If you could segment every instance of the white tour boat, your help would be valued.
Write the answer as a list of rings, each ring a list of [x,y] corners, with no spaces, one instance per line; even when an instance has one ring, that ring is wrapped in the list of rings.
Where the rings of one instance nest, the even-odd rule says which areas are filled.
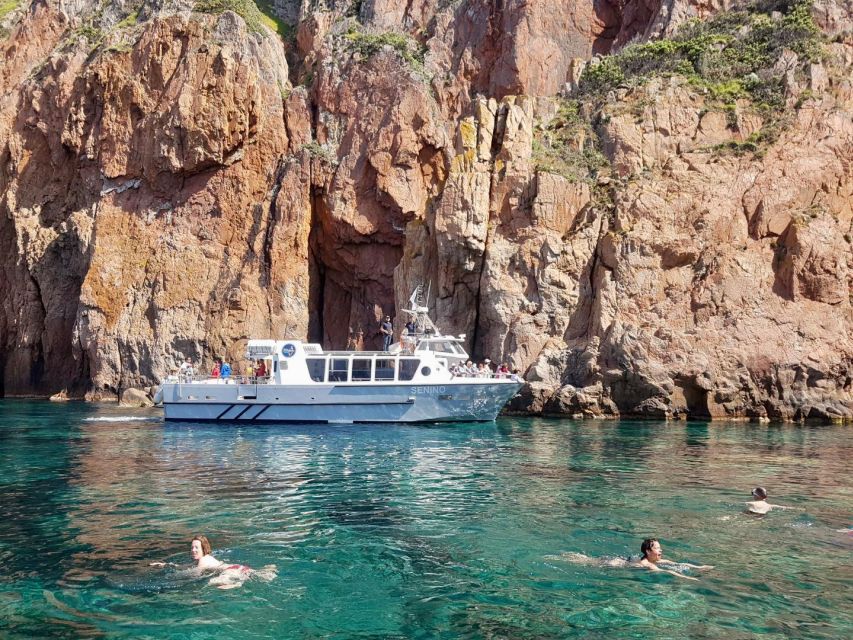
[[[237,371],[228,379],[178,375],[164,381],[154,400],[163,403],[166,419],[171,421],[274,422],[316,422],[335,423],[493,421],[504,405],[521,388],[523,381],[516,376],[499,376],[491,373],[486,377],[452,374],[451,367],[469,360],[463,345],[464,336],[442,336],[427,315],[427,308],[420,305],[420,288],[411,296],[412,308],[405,310],[417,324],[414,334],[405,336],[387,351],[325,351],[320,345],[296,340],[248,340],[246,357],[253,362],[262,360],[269,375],[242,378]]]

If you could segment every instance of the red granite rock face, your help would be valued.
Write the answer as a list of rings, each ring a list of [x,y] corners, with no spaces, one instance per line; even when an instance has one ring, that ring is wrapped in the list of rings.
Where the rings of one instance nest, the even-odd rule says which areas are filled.
[[[217,354],[239,356],[238,341],[252,335],[308,330],[308,238],[311,220],[310,159],[289,142],[286,117],[301,127],[310,120],[307,104],[291,101],[285,114],[282,92],[289,84],[283,50],[274,39],[252,36],[235,14],[153,17],[139,26],[113,30],[98,48],[74,31],[74,19],[60,15],[58,6],[38,4],[5,42],[22,66],[5,76],[2,134],[2,284],[2,378],[6,395],[45,394],[61,388],[110,396],[123,387],[150,385],[182,356],[209,359]],[[55,25],[71,25],[49,43],[38,37]]]
[[[521,368],[530,382],[513,409],[558,415],[840,419],[853,417],[852,281],[853,42],[843,33],[850,6],[830,0],[816,2],[817,22],[835,39],[825,62],[808,70],[808,95],[776,141],[757,156],[709,153],[714,146],[743,140],[762,125],[761,118],[740,108],[736,127],[683,79],[660,79],[610,95],[595,126],[612,173],[597,183],[548,171],[537,159],[537,137],[558,111],[557,93],[578,77],[579,59],[671,32],[683,21],[729,8],[727,2],[616,2],[329,0],[321,3],[279,3],[285,15],[299,17],[296,42],[288,45],[229,11],[217,16],[190,12],[191,2],[144,4],[136,22],[127,20],[131,3],[114,3],[93,30],[94,3],[40,3],[6,17],[9,33],[0,47],[0,377],[5,395],[48,394],[63,388],[101,398],[155,383],[183,357],[240,359],[245,338],[290,335],[319,340],[332,347],[376,347],[379,317],[404,305],[414,284],[430,284],[430,305],[441,328],[466,335],[473,354]]]

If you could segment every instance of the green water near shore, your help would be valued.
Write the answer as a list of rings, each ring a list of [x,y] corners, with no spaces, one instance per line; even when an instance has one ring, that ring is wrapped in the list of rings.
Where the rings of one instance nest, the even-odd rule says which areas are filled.
[[[853,536],[837,531],[853,523],[850,427],[500,419],[497,423],[444,426],[237,426],[164,424],[156,411],[0,400],[0,637],[221,638],[684,638],[843,638],[853,636]],[[239,589],[222,591],[199,579],[148,566],[153,559],[188,563],[189,536],[206,532],[219,559],[257,567],[275,563],[280,575],[270,583],[251,579]],[[635,554],[643,537],[659,536],[668,557],[716,565],[694,582],[638,570],[576,565],[561,556],[574,551],[596,557]],[[767,486],[773,501],[798,508],[755,518],[740,512],[755,484]]]

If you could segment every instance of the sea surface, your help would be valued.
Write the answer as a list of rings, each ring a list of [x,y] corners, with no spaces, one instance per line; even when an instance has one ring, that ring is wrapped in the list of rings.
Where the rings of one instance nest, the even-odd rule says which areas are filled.
[[[238,426],[164,423],[157,410],[0,400],[0,638],[727,638],[853,638],[853,536],[842,530],[853,524],[850,427],[582,421],[502,418],[495,423],[446,426]],[[154,560],[189,565],[189,541],[194,532],[209,536],[217,559],[258,567],[275,564],[279,575],[269,582],[252,578],[238,589],[219,590],[203,577],[148,565]],[[571,553],[604,559],[637,553],[643,537],[658,536],[666,557],[714,566],[714,570],[689,572],[698,582],[636,569],[576,564]],[[754,485],[765,485],[772,501],[796,508],[757,518],[741,511]]]

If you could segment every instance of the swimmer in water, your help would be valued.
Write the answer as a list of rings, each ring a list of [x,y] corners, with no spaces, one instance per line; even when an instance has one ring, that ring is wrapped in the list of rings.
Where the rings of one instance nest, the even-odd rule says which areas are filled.
[[[657,572],[664,572],[681,578],[693,580],[698,580],[697,578],[686,576],[676,571],[669,569],[664,569],[657,565],[666,565],[690,568],[702,570],[713,569],[713,565],[696,565],[688,563],[680,563],[664,559],[662,555],[662,548],[658,540],[654,538],[649,538],[644,540],[641,546],[641,550],[642,556],[637,563],[638,566]]]
[[[260,570],[254,570],[247,566],[236,564],[230,564],[217,560],[212,554],[212,546],[205,535],[197,535],[192,538],[190,554],[192,558],[196,563],[196,567],[192,570],[200,573],[211,571],[220,572],[209,580],[209,584],[214,585],[221,589],[231,589],[241,586],[250,576],[256,576],[266,581],[270,581],[277,576],[275,565],[268,565]],[[163,566],[167,563],[155,562],[151,566]]]
[[[773,509],[791,509],[793,508],[780,505],[771,504],[767,502],[767,491],[762,487],[757,487],[752,490],[752,495],[755,500],[746,502],[746,512],[751,514],[760,515],[765,515]]]
[[[662,555],[662,549],[658,539],[650,538],[643,541],[640,556],[594,558],[575,552],[563,554],[560,558],[578,564],[618,568],[643,568],[651,571],[668,573],[684,579],[697,580],[697,578],[686,576],[674,570],[661,568],[659,565],[705,570],[714,568],[709,565],[696,565],[688,563],[679,563],[664,559]]]
[[[212,547],[208,539],[203,535],[195,535],[191,541],[191,557],[197,563],[196,566],[200,571],[221,569],[224,563],[213,557],[212,552]]]

